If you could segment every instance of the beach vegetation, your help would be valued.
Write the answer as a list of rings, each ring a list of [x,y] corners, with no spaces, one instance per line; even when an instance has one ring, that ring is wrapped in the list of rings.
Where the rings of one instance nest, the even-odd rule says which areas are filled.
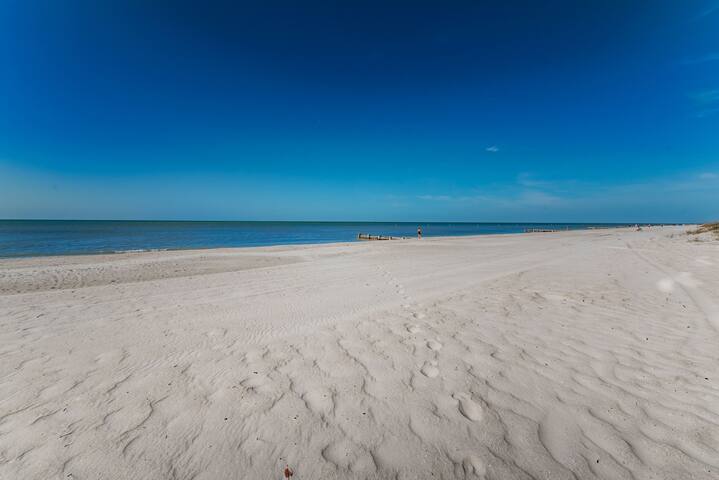
[[[706,233],[713,233],[719,240],[719,222],[712,222],[701,225],[695,229],[686,232],[691,235],[696,235]]]

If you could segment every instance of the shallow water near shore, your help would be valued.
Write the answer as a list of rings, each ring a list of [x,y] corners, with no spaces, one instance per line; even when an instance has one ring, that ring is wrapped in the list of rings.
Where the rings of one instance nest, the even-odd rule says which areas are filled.
[[[301,244],[354,241],[359,233],[393,236],[415,236],[418,223],[402,222],[271,222],[237,221],[210,222],[200,221],[85,221],[63,220],[0,220],[0,257],[108,253],[138,251]],[[421,223],[424,236],[454,236],[511,233],[520,233],[528,229],[546,229],[569,230],[597,227],[621,226],[617,224],[587,223]]]

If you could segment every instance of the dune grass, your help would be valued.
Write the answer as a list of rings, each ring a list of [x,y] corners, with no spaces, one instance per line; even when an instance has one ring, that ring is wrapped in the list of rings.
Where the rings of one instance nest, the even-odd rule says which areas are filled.
[[[719,239],[719,222],[708,223],[704,224],[693,230],[688,231],[687,234],[695,235],[705,233],[713,233]]]

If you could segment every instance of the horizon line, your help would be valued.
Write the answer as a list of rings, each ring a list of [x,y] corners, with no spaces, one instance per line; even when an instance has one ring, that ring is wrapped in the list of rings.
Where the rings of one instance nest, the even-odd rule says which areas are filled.
[[[0,218],[0,222],[11,221],[84,222],[175,222],[235,223],[322,223],[381,223],[436,224],[444,223],[449,224],[566,224],[570,225],[593,224],[622,225],[645,225],[649,224],[660,225],[679,225],[711,223],[713,220],[693,222],[679,221],[580,221],[476,221],[424,220],[420,221],[416,220],[225,220],[175,219],[83,219],[63,218],[59,219],[37,218]]]

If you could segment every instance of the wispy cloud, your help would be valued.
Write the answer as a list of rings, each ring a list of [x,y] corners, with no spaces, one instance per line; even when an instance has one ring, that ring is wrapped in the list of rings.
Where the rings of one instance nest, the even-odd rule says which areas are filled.
[[[413,197],[421,200],[421,209],[428,213],[467,219],[481,219],[489,221],[679,221],[706,220],[716,215],[714,207],[719,199],[719,171],[713,168],[703,171],[686,172],[668,177],[649,178],[639,181],[608,185],[574,179],[553,180],[534,177],[527,173],[520,173],[514,182],[482,186],[469,191],[453,194],[441,192]]]
[[[420,195],[416,198],[422,199],[420,200],[435,201],[449,201],[453,200],[454,197],[447,195]]]
[[[698,103],[703,104],[712,104],[719,101],[719,89],[709,89],[696,92],[690,95],[692,99]]]
[[[517,175],[517,184],[524,187],[533,188],[546,188],[552,186],[552,183],[545,180],[538,179],[531,174],[527,172],[522,172]]]
[[[708,89],[704,90],[698,91],[689,95],[694,102],[698,109],[697,116],[701,118],[709,116],[719,112],[719,89]]]
[[[541,191],[524,191],[515,199],[515,203],[518,203],[522,205],[547,207],[548,206],[558,207],[566,203],[566,199],[556,195]]]
[[[428,202],[438,202],[444,205],[467,206],[473,205],[506,210],[514,210],[526,208],[532,208],[561,207],[569,201],[558,194],[538,188],[528,188],[523,185],[501,187],[497,190],[491,188],[471,194],[461,195],[434,194],[430,195],[419,195],[418,199]]]
[[[719,53],[708,53],[700,56],[687,59],[683,62],[686,64],[697,64],[716,61],[719,61]]]
[[[717,3],[707,8],[701,12],[698,16],[698,18],[702,18],[712,14],[718,11],[719,11],[719,3]]]
[[[714,108],[710,109],[706,109],[699,112],[696,115],[697,118],[703,118],[711,116],[716,114],[719,113],[719,108]]]
[[[499,151],[499,148],[495,145],[491,145],[493,146],[490,146],[485,149],[486,151],[491,153],[495,153]]]

